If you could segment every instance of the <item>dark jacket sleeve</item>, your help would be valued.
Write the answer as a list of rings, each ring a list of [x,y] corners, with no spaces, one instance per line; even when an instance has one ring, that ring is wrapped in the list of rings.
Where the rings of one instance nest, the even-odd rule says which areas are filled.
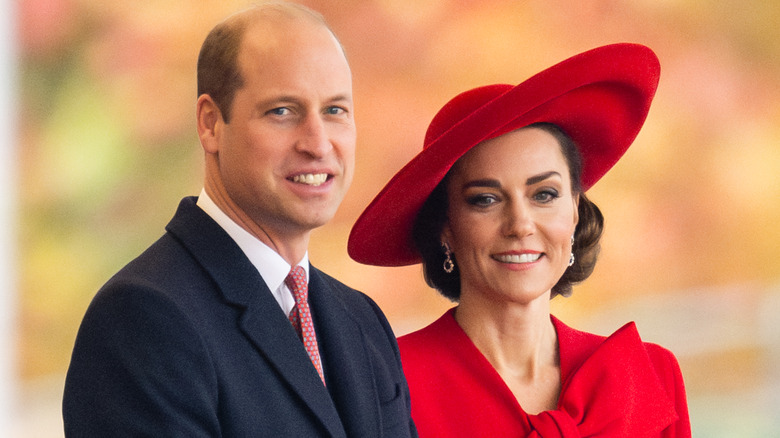
[[[66,380],[63,402],[63,417],[66,437],[120,437],[124,436],[175,437],[220,437],[219,423],[215,417],[217,400],[217,382],[207,351],[193,326],[193,322],[162,294],[138,285],[109,283],[93,300],[84,318],[78,334]]]

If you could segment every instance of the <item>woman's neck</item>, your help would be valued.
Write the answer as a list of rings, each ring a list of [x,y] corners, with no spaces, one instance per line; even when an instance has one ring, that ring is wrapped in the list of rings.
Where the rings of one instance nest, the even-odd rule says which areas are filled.
[[[482,297],[474,300],[467,294],[461,296],[461,300],[455,314],[456,321],[475,345],[501,376],[507,385],[512,391],[526,412],[533,413],[555,409],[560,388],[560,370],[558,352],[557,334],[550,318],[549,294],[545,294],[532,302],[522,304],[490,301]]]

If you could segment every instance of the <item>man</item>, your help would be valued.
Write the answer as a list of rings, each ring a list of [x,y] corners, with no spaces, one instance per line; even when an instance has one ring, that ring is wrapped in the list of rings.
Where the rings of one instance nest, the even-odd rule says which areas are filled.
[[[208,34],[198,61],[197,129],[205,155],[205,187],[199,198],[184,198],[161,239],[117,274],[95,296],[79,330],[65,386],[63,413],[66,436],[105,436],[214,437],[218,436],[329,437],[396,437],[417,436],[410,418],[409,396],[393,334],[383,314],[371,299],[308,265],[307,248],[311,231],[331,219],[352,180],[355,144],[351,76],[341,45],[319,15],[298,5],[281,2],[261,5],[228,18]]]

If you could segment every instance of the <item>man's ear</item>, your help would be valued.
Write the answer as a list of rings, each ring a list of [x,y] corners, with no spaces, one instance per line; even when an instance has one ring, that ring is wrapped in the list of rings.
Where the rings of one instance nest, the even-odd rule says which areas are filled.
[[[221,127],[224,122],[222,115],[218,107],[212,98],[207,94],[203,94],[197,99],[196,112],[197,129],[201,144],[206,153],[217,153],[219,148],[218,138],[221,132]]]

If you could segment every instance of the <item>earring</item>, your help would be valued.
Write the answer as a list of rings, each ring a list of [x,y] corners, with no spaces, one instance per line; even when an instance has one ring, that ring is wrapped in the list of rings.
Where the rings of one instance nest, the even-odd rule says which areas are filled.
[[[441,243],[444,250],[445,255],[445,259],[443,264],[443,268],[445,272],[449,274],[453,272],[454,268],[454,263],[451,257],[452,253],[447,243]]]
[[[570,257],[568,265],[570,267],[574,264],[575,258],[575,256],[572,249],[572,252],[570,253]],[[571,238],[571,244],[573,248],[575,242],[575,238],[573,234]]]

